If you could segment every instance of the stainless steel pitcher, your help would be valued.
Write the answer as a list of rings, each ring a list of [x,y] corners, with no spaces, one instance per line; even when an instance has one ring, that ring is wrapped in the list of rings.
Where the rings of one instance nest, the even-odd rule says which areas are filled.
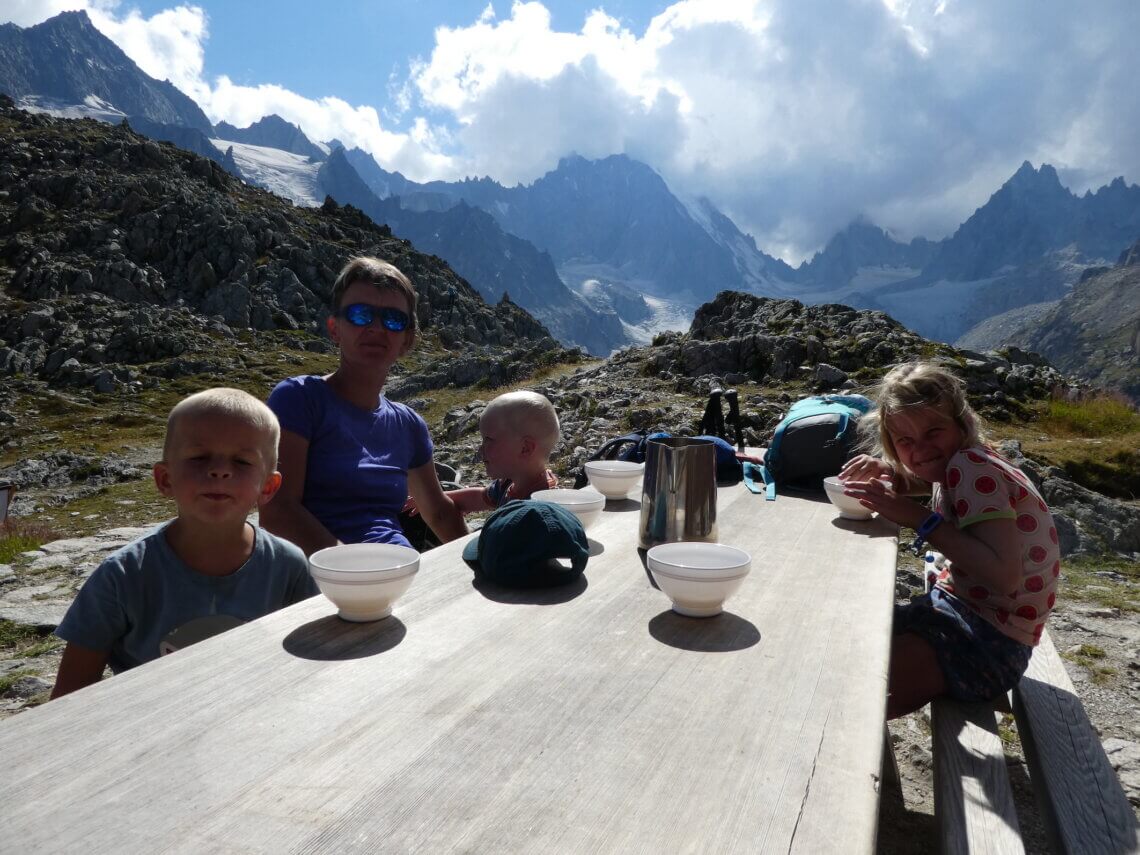
[[[670,437],[648,442],[643,482],[639,532],[639,544],[644,550],[661,543],[677,541],[700,541],[715,542],[717,538],[716,515],[716,447],[712,440]]]

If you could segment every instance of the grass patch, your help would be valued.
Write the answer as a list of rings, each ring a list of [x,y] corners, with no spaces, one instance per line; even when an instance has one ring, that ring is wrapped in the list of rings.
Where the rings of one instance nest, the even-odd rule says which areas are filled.
[[[1045,431],[1049,436],[1031,444],[1033,451],[1064,470],[1071,479],[1088,488],[1118,499],[1135,500],[1140,496],[1140,415],[1124,399],[1105,394],[1072,401],[1061,398],[1050,399],[1038,408],[1038,417],[1034,427]]]
[[[1123,613],[1140,613],[1140,565],[1133,561],[1117,556],[1106,556],[1090,557],[1082,556],[1063,559],[1061,599],[1095,604],[1103,607],[1117,609]],[[1113,576],[1123,577],[1124,582],[1117,581]]]
[[[117,526],[145,526],[171,518],[177,513],[173,501],[158,493],[150,476],[141,479],[113,484],[61,506],[47,509],[45,513],[57,528],[66,528],[66,537],[85,537]]]
[[[30,520],[17,517],[9,517],[0,527],[0,563],[6,564],[11,562],[22,553],[37,549],[43,544],[62,537],[58,529],[37,520]]]
[[[1104,659],[1107,654],[1102,648],[1091,644],[1082,644],[1076,650],[1063,652],[1062,656],[1067,659],[1082,666],[1088,670],[1094,683],[1102,685],[1108,682],[1118,673],[1115,668],[1101,664],[1100,660]]]
[[[1032,422],[1024,425],[1003,425],[993,432],[997,437],[1022,440],[1024,454],[1039,461],[1062,469],[1070,479],[1087,488],[1111,497],[1129,501],[1140,497],[1140,416],[1125,401],[1106,395],[1075,401],[1054,399],[1032,405]]]
[[[217,336],[198,342],[178,359],[217,365],[217,372],[167,378],[162,374],[164,362],[134,365],[145,386],[98,396],[88,389],[53,389],[39,381],[25,378],[12,382],[20,393],[11,409],[17,420],[11,425],[10,439],[16,440],[0,453],[0,468],[64,449],[80,454],[103,455],[138,449],[161,448],[167,415],[175,404],[188,395],[214,386],[230,386],[243,389],[264,400],[278,381],[303,373],[324,374],[336,367],[336,355],[302,349],[311,336],[301,333],[280,331],[251,333],[244,331],[237,341]]]
[[[7,695],[20,679],[30,676],[35,676],[34,672],[28,669],[18,669],[8,674],[0,677],[0,696]]]
[[[1107,655],[1105,651],[1097,645],[1089,644],[1081,644],[1078,649],[1077,654],[1078,655],[1092,659],[1102,659]]]
[[[1099,395],[1074,401],[1056,398],[1049,401],[1044,415],[1040,420],[1041,426],[1053,434],[1058,436],[1103,437],[1119,437],[1140,433],[1140,415],[1125,400],[1109,395]]]
[[[65,642],[44,630],[6,620],[0,620],[0,649],[10,658],[30,658],[61,649]]]
[[[1020,752],[1020,739],[1017,732],[1015,719],[1012,714],[1002,712],[998,724],[998,734],[1004,746],[1015,746]]]

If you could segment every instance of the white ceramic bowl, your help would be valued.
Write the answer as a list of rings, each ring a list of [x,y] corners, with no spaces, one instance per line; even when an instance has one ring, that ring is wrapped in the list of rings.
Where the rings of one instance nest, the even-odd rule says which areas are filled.
[[[584,468],[590,485],[609,499],[624,499],[639,483],[644,471],[644,463],[610,460],[586,461]]]
[[[836,476],[824,478],[824,488],[829,499],[838,511],[840,517],[855,520],[864,520],[869,519],[873,516],[873,512],[864,506],[855,498],[845,495],[843,485]]]
[[[595,490],[584,488],[579,490],[564,488],[556,488],[533,492],[530,496],[533,500],[550,502],[559,505],[575,514],[582,524],[586,530],[601,516],[605,503],[605,496]]]
[[[322,593],[338,607],[340,618],[356,622],[373,621],[388,617],[392,612],[393,605],[411,585],[419,567],[420,555],[416,550],[401,545],[364,543],[333,546],[313,553],[309,559],[310,572]]]
[[[673,603],[673,610],[679,614],[695,617],[713,616],[722,612],[725,601],[738,589],[750,571],[751,559],[748,553],[737,548],[717,543],[691,542],[673,542],[652,547],[647,553],[647,565],[659,588],[669,596]]]

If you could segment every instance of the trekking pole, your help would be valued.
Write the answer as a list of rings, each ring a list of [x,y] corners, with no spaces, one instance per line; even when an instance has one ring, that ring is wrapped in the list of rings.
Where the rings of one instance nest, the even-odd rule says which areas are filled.
[[[734,436],[733,439],[739,451],[743,452],[745,449],[745,444],[741,425],[738,398],[738,394],[736,390],[729,390],[724,392],[724,397],[728,403],[729,409],[729,414],[728,419],[733,429]]]
[[[722,437],[724,423],[720,400],[723,390],[715,389],[710,392],[709,397],[701,423],[701,434]]]

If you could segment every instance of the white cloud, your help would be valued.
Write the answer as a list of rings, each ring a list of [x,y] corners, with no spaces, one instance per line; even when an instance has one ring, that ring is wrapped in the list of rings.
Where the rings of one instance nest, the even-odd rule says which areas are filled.
[[[384,166],[418,179],[489,175],[507,184],[535,179],[570,151],[596,158],[621,151],[647,161],[678,191],[707,196],[755,236],[761,247],[795,262],[821,246],[837,230],[862,213],[901,236],[941,237],[954,229],[1026,160],[1053,163],[1078,192],[1120,175],[1140,181],[1140,101],[1132,94],[1140,63],[1132,41],[1140,26],[1140,4],[1132,0],[1004,0],[846,0],[824,4],[790,0],[678,0],[637,33],[606,12],[601,0],[576,31],[556,31],[541,2],[515,2],[501,18],[490,3],[468,26],[438,28],[430,57],[413,63],[410,78],[389,80],[387,105],[354,106],[334,97],[312,100],[272,85],[238,86],[225,77],[209,82],[201,77],[209,23],[199,8],[183,5],[145,19],[110,2],[79,4],[15,0],[11,19],[86,5],[99,26],[155,77],[168,77],[198,101],[209,116],[243,126],[272,111],[301,126],[315,139],[339,138],[373,152]],[[405,121],[408,132],[392,131],[391,116]]]
[[[196,100],[208,90],[202,81],[204,61],[203,45],[207,35],[207,18],[201,7],[181,6],[159,12],[145,19],[137,9],[130,9],[122,17],[116,16],[114,7],[107,3],[103,8],[88,9],[93,25],[119,46],[144,72],[160,80],[168,79],[183,92]]]
[[[371,106],[353,106],[336,97],[307,98],[275,84],[239,85],[223,74],[211,82],[204,78],[204,53],[208,37],[208,18],[202,7],[182,5],[145,17],[135,8],[125,8],[116,0],[98,0],[71,2],[64,0],[16,0],[18,7],[10,19],[22,26],[34,25],[62,11],[86,10],[96,28],[119,46],[144,72],[158,79],[169,79],[175,86],[195,100],[213,122],[225,121],[242,128],[273,112],[303,129],[308,137],[321,142],[335,137],[350,147],[359,146],[393,169],[401,168],[411,175],[425,179],[454,172],[452,157],[442,154],[435,141],[443,135],[420,122],[410,135],[384,130],[377,110]]]
[[[509,182],[534,178],[570,150],[589,155],[622,151],[646,158],[678,191],[705,194],[756,235],[760,246],[796,261],[822,245],[832,233],[863,213],[903,236],[943,237],[974,210],[1025,160],[1054,163],[1064,175],[1095,185],[1119,174],[1140,179],[1140,104],[1132,93],[1140,68],[1131,40],[1140,23],[1140,5],[1130,0],[1100,0],[1087,7],[1060,0],[985,3],[980,0],[855,0],[823,6],[794,0],[681,0],[660,13],[639,36],[598,10],[577,33],[555,33],[541,4],[516,2],[503,20],[487,14],[469,27],[437,30],[436,49],[412,76],[425,104],[450,111],[461,123],[456,135],[469,171]]]
[[[117,4],[113,2],[81,2],[75,2],[75,0],[7,0],[4,4],[3,20],[24,27],[35,25],[64,11],[90,10],[111,7]]]

